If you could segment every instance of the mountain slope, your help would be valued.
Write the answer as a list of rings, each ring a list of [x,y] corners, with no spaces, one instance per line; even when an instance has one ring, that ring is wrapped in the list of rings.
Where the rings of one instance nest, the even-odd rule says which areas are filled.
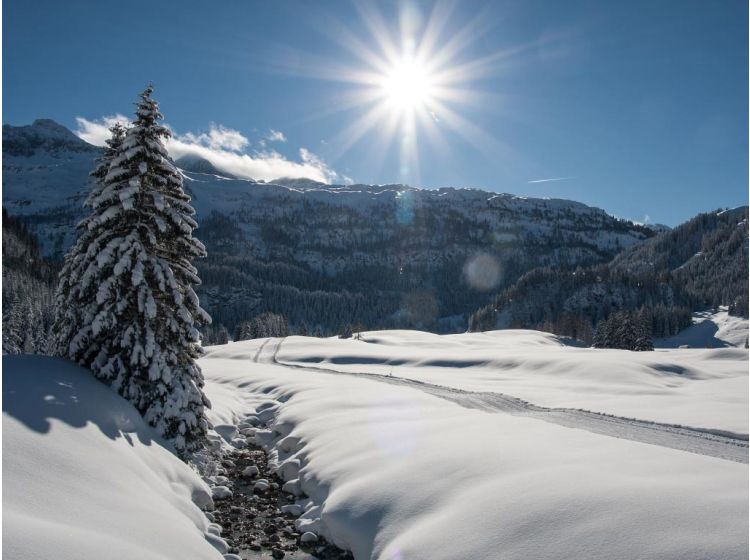
[[[207,246],[210,257],[198,264],[204,283],[200,295],[217,322],[232,328],[239,322],[266,311],[285,314],[293,327],[303,322],[331,334],[347,323],[363,322],[368,327],[418,327],[444,331],[465,329],[467,314],[489,301],[489,294],[513,283],[523,273],[541,266],[567,267],[605,262],[625,248],[654,235],[654,230],[612,217],[602,210],[571,201],[526,198],[472,189],[421,190],[401,185],[326,185],[307,180],[281,179],[275,184],[229,178],[209,163],[193,157],[183,161],[185,182],[200,224],[198,236]],[[3,203],[10,213],[19,217],[37,234],[44,254],[59,260],[74,239],[74,225],[82,215],[81,203],[91,184],[88,174],[99,151],[57,125],[38,120],[29,127],[4,127],[3,175]]]
[[[492,303],[474,313],[470,320],[472,331],[511,326],[543,329],[577,337],[582,324],[594,325],[615,310],[646,307],[651,315],[653,335],[657,337],[671,336],[690,325],[690,311],[726,305],[732,314],[747,316],[748,298],[748,207],[702,214],[670,231],[662,233],[638,245],[627,249],[606,264],[558,270],[547,267],[533,270],[523,276],[513,285],[496,296]]]

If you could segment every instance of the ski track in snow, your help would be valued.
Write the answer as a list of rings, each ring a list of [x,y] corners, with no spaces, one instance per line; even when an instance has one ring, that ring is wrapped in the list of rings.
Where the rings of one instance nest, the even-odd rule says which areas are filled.
[[[384,375],[362,372],[348,372],[281,361],[278,357],[284,338],[276,340],[274,345],[269,346],[269,351],[264,351],[271,339],[263,343],[253,358],[253,362],[270,363],[289,368],[332,375],[344,375],[409,387],[452,402],[464,407],[492,413],[500,412],[533,418],[571,428],[581,429],[597,434],[649,444],[741,463],[748,464],[748,440],[746,436],[721,431],[680,426],[647,421],[570,408],[550,408],[539,406],[506,394],[491,392],[473,392],[390,375]]]

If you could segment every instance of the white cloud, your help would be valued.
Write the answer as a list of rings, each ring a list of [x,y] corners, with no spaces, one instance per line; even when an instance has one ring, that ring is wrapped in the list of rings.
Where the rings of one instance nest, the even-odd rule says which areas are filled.
[[[249,153],[243,153],[222,149],[215,149],[196,142],[192,142],[190,137],[186,135],[172,137],[167,143],[167,147],[174,160],[187,155],[194,155],[206,159],[218,169],[241,178],[269,181],[283,177],[300,178],[306,178],[325,183],[330,183],[338,180],[338,174],[324,163],[321,159],[304,148],[299,149],[301,161],[291,161],[276,151],[268,151]]]
[[[287,142],[287,139],[283,133],[274,129],[270,129],[270,133],[266,136],[266,140],[273,142]]]
[[[208,132],[196,133],[175,134],[165,143],[172,158],[177,159],[186,155],[192,155],[204,158],[220,170],[240,178],[269,181],[283,177],[298,178],[306,178],[325,183],[330,183],[348,179],[348,177],[342,178],[315,154],[304,148],[300,148],[299,153],[300,161],[292,161],[276,151],[270,150],[247,153],[242,151],[250,145],[249,140],[238,131],[219,125],[211,124]],[[87,142],[101,146],[109,136],[108,128],[116,122],[128,123],[128,119],[120,114],[91,121],[82,117],[76,117],[78,127],[75,133]]]
[[[77,128],[75,134],[88,143],[98,146],[105,146],[105,140],[109,139],[111,135],[109,130],[114,124],[119,123],[126,126],[130,123],[128,118],[118,113],[110,116],[106,116],[94,121],[90,121],[82,117],[76,117]]]
[[[249,146],[249,140],[238,131],[211,123],[208,133],[204,133],[196,134],[189,132],[182,136],[185,141],[191,144],[196,144],[204,146],[214,150],[226,150],[238,152]]]

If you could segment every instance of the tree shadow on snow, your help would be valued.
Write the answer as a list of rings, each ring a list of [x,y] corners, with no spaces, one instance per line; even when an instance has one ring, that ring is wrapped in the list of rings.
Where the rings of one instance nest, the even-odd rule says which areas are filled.
[[[144,445],[150,445],[155,436],[133,406],[95,378],[90,371],[62,359],[34,355],[2,356],[3,374],[2,403],[3,413],[14,418],[35,432],[46,434],[51,430],[53,420],[58,420],[75,428],[84,428],[90,423],[96,426],[105,435],[113,440],[122,437],[132,446],[134,436]]]

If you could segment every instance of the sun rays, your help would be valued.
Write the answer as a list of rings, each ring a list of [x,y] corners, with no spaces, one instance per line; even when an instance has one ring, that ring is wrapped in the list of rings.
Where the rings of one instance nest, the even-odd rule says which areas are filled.
[[[383,164],[395,150],[398,156],[398,176],[400,182],[420,186],[421,157],[442,158],[450,156],[450,144],[458,139],[493,159],[507,157],[511,150],[472,119],[482,112],[498,112],[500,96],[497,91],[482,91],[482,81],[508,69],[513,59],[524,46],[489,52],[477,45],[491,29],[487,15],[481,12],[457,26],[456,2],[440,2],[427,12],[421,10],[416,3],[398,3],[397,17],[386,17],[374,3],[360,3],[356,5],[365,33],[330,19],[321,31],[339,45],[341,56],[328,58],[305,53],[309,62],[298,71],[306,76],[343,83],[337,99],[313,118],[324,118],[335,113],[346,113],[347,121],[328,142],[330,161],[335,162],[361,142],[368,142],[367,164],[376,172],[382,171]]]

